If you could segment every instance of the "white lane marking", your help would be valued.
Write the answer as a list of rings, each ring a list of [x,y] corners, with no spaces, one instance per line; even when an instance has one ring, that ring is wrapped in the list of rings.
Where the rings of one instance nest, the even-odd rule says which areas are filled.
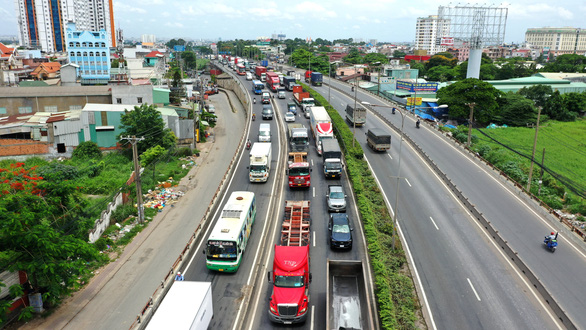
[[[517,266],[512,263],[509,258],[496,243],[486,230],[472,215],[457,197],[446,185],[443,181],[419,154],[420,153],[415,153],[420,160],[421,163],[425,165],[432,174],[443,186],[452,197],[473,221],[472,221],[480,230],[491,243],[510,267],[517,275],[533,295],[540,305],[547,313],[553,322],[557,325],[558,329],[563,329],[563,328],[558,321],[557,317],[552,314],[547,306],[542,301],[543,297],[542,297],[536,293],[533,287],[526,279],[525,275],[523,275],[518,271]],[[399,223],[398,228],[406,248],[409,253],[410,259],[413,263],[413,259],[409,251],[409,249]],[[380,183],[376,177],[374,171],[370,168],[372,172],[380,187]],[[421,283],[419,276],[416,276],[420,285]],[[385,201],[389,204],[385,194],[382,195],[385,197]],[[433,317],[428,306],[430,317]],[[482,171],[486,172],[486,171],[476,164]],[[390,130],[392,128],[383,122]],[[414,263],[413,264],[416,274],[417,272]],[[413,151],[409,144],[406,145]],[[435,330],[435,324],[431,319],[433,324]],[[423,295],[425,293],[422,288]],[[539,218],[545,221],[540,216]],[[455,148],[449,144],[452,148]],[[365,159],[368,161],[365,155]],[[498,180],[495,179],[499,184]],[[533,210],[532,212],[536,214]]]
[[[410,187],[412,187],[412,186],[406,177],[405,180]]]
[[[313,197],[315,197],[315,187],[313,187],[312,191],[313,189]]]
[[[313,239],[312,237],[313,243],[313,247],[315,247],[315,241],[316,243],[315,235],[315,231],[313,231]]]
[[[311,312],[311,319],[312,319],[311,323],[310,330],[313,330],[314,328],[315,319],[314,316],[315,305],[312,305]]]
[[[432,217],[431,216],[429,217],[431,221],[438,231],[439,229]]]
[[[471,281],[468,277],[467,280],[473,291],[478,301],[482,301],[481,300]]]
[[[420,276],[416,266],[408,244],[406,239],[403,233],[400,225],[397,220],[397,229],[401,237],[402,244],[403,244],[406,253],[410,260],[410,264],[412,265],[418,285],[421,291],[421,294],[425,303],[425,307],[429,315],[431,326],[432,329],[437,330],[437,329],[430,306],[426,296],[425,290],[422,284]],[[364,158],[367,162],[370,169],[378,185],[381,189],[385,202],[388,208],[392,212],[394,218],[394,212],[383,189],[381,184],[371,166],[366,155]]]
[[[311,161],[311,165],[313,168],[314,163],[312,158]]]
[[[392,156],[388,153],[387,152],[388,157],[392,160],[393,160]]]
[[[243,305],[246,299],[242,299],[242,300],[238,307],[238,312],[235,321],[235,323],[232,329],[235,330],[242,325],[238,322],[241,312],[244,310]],[[260,237],[265,237],[265,233],[269,222],[269,212],[267,212],[264,223],[262,233]],[[263,244],[258,244],[258,245],[252,265],[257,265],[257,259],[260,254],[260,250]],[[271,195],[275,197],[276,191],[276,187],[277,179],[274,175],[273,185],[271,189]],[[246,286],[250,286],[251,278],[254,272],[254,266],[253,266],[249,275]],[[267,210],[271,210],[273,202],[273,199],[271,199],[268,206]],[[281,140],[280,139],[280,130],[277,130],[277,141]],[[256,307],[251,319],[254,323],[254,318],[256,313]],[[280,194],[281,196],[278,205],[281,205],[281,199],[284,194]],[[277,161],[277,165],[280,161],[280,152]],[[274,237],[274,234],[270,237]]]

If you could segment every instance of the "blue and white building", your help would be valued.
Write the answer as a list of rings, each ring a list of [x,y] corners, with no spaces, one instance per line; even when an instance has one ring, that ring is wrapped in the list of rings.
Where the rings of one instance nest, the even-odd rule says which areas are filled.
[[[107,84],[110,78],[110,49],[108,34],[104,28],[99,31],[77,31],[74,23],[68,23],[66,34],[67,50],[69,62],[79,66],[77,73],[81,80],[81,85],[90,85]]]

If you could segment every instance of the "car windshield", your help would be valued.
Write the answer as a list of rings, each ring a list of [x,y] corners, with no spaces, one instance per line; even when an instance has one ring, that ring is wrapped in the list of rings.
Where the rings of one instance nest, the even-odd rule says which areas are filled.
[[[341,192],[331,192],[330,197],[332,199],[342,199],[344,198],[344,194]]]
[[[325,165],[326,169],[330,169],[332,170],[336,169],[340,169],[342,168],[341,163],[335,162],[326,162]]]
[[[278,287],[290,288],[294,288],[303,287],[304,285],[303,276],[275,276],[274,285]]]
[[[350,229],[348,225],[334,225],[332,231],[336,233],[349,233],[350,231]]]

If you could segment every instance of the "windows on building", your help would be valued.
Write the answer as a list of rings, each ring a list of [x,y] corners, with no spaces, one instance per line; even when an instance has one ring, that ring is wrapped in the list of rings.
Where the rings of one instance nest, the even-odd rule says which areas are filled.
[[[137,97],[137,103],[142,104],[143,102],[143,98],[141,97]]]
[[[22,107],[18,107],[18,112],[19,114],[32,113],[32,107],[26,106],[20,106]]]
[[[58,111],[58,107],[56,106],[45,106],[44,109],[45,112],[56,112]]]
[[[70,105],[69,108],[69,110],[82,110],[82,106],[80,105]]]
[[[122,99],[121,98],[117,98],[116,100],[117,104],[122,104]]]
[[[0,114],[7,114],[7,110],[6,107],[0,107]]]

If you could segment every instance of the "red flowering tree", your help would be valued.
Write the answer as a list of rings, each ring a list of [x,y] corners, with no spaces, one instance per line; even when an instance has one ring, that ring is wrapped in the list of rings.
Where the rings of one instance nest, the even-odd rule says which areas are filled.
[[[73,180],[49,180],[37,174],[40,170],[35,167],[27,167],[25,163],[15,163],[6,168],[0,168],[0,252],[0,269],[14,271],[22,270],[27,272],[31,286],[35,291],[43,293],[44,302],[56,302],[78,285],[79,277],[83,278],[90,271],[88,264],[103,258],[93,246],[87,242],[87,229],[90,221],[83,219],[83,209],[85,205]]]

